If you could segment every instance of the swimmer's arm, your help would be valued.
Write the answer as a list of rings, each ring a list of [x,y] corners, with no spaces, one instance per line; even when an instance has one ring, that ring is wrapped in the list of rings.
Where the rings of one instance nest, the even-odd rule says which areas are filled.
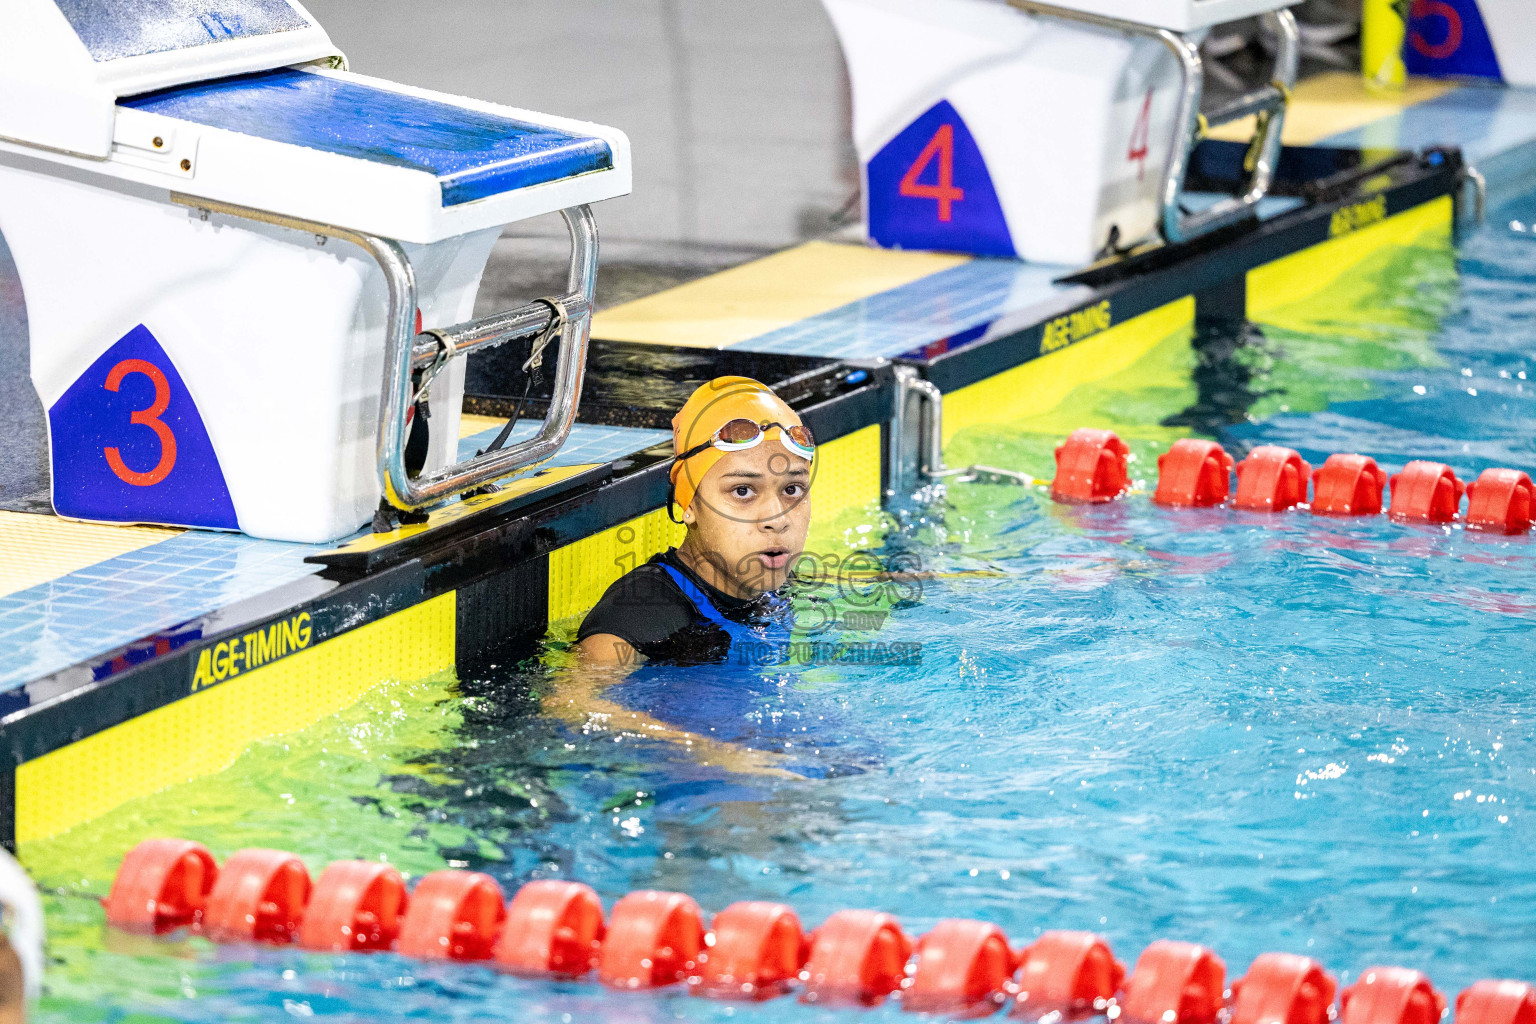
[[[685,746],[701,764],[718,766],[739,774],[755,774],[797,779],[803,777],[778,766],[786,759],[781,755],[716,740],[669,725],[646,713],[628,709],[602,696],[607,687],[618,682],[637,664],[639,657],[631,646],[612,634],[596,634],[581,641],[582,661],[568,671],[555,673],[553,691],[543,699],[543,711],[585,731],[626,732],[652,739],[664,740]],[[589,645],[599,640],[595,657],[605,656],[614,660],[606,661],[588,660]],[[615,644],[621,645],[630,652],[628,661],[618,661]]]
[[[637,663],[638,655],[634,647],[615,634],[599,633],[584,638],[579,644],[583,664],[607,667],[632,667]]]

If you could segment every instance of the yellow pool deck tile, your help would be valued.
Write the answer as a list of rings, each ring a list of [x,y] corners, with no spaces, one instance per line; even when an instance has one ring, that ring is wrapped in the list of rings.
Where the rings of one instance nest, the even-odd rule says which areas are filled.
[[[1390,92],[1369,87],[1362,75],[1344,72],[1328,72],[1304,80],[1296,85],[1287,111],[1282,136],[1283,145],[1301,146],[1312,145],[1333,135],[1359,128],[1396,113],[1407,107],[1436,98],[1456,88],[1455,83],[1411,77],[1402,91]],[[1247,118],[1212,129],[1210,138],[1232,141],[1247,141],[1252,136],[1254,119]]]
[[[122,554],[140,549],[178,535],[185,531],[175,528],[147,526],[125,526],[84,523],[41,514],[0,511],[0,596],[15,593]]]
[[[724,348],[970,261],[969,257],[954,254],[876,249],[867,246],[814,241],[596,314],[591,335],[599,339],[704,348]]]
[[[505,424],[505,418],[465,413],[461,415],[458,437],[462,439],[490,429],[499,429]]]

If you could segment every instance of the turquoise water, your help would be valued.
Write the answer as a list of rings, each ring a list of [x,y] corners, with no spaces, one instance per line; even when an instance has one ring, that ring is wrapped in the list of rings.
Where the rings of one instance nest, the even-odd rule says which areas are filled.
[[[42,1019],[242,1019],[586,1021],[895,1019],[900,1009],[816,1010],[786,1000],[750,1006],[512,979],[480,966],[427,966],[390,955],[339,957],[103,938],[99,910],[80,894],[105,892],[111,860],[65,864],[69,850],[120,848],[144,834],[176,833],[204,840],[221,856],[252,842],[296,849],[317,869],[330,857],[383,855],[413,873],[448,864],[491,872],[509,892],[530,877],[578,878],[611,900],[640,886],[686,890],[709,912],[742,898],[786,901],[811,925],[841,907],[895,911],[914,936],[947,915],[991,919],[1021,943],[1048,928],[1096,929],[1127,962],[1156,937],[1186,938],[1215,948],[1235,978],[1259,952],[1296,951],[1316,957],[1345,982],[1380,962],[1424,969],[1450,995],[1479,977],[1536,978],[1536,736],[1531,697],[1536,669],[1536,542],[1440,527],[1156,508],[1144,493],[1095,509],[1057,507],[1036,489],[956,484],[939,501],[868,519],[878,555],[928,569],[919,593],[886,594],[878,631],[828,630],[822,640],[921,644],[921,665],[647,670],[605,696],[706,736],[780,753],[799,780],[702,766],[682,748],[547,714],[559,650],[483,679],[396,687],[378,707],[255,750],[225,778],[133,805],[28,859],[50,885],[56,957]],[[1335,299],[1255,333],[1217,375],[1240,384],[1214,434],[1236,454],[1256,443],[1286,443],[1317,464],[1332,450],[1370,453],[1392,471],[1413,456],[1446,460],[1467,480],[1487,466],[1536,467],[1536,246],[1493,226],[1463,242],[1456,276],[1432,246],[1367,270],[1369,303]],[[989,460],[1047,475],[1038,461],[1049,439],[989,434]],[[1135,401],[1173,419],[1196,395],[1150,388]],[[1126,414],[1126,431],[1145,447],[1175,429]],[[1536,216],[1536,196],[1489,218],[1493,225]],[[1194,365],[1182,337],[1167,351]]]

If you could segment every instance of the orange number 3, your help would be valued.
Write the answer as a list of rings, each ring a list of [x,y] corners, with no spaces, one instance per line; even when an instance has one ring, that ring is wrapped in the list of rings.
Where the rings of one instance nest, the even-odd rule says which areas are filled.
[[[149,407],[131,412],[130,423],[149,427],[154,430],[161,444],[161,455],[158,464],[147,472],[136,472],[126,466],[116,446],[103,448],[107,461],[114,474],[129,485],[140,487],[152,486],[164,480],[174,467],[177,455],[177,446],[174,432],[159,417],[167,410],[171,397],[169,384],[163,372],[150,362],[139,359],[125,359],[114,366],[108,375],[104,385],[107,390],[117,392],[124,377],[136,373],[148,377],[155,386],[154,401]]]

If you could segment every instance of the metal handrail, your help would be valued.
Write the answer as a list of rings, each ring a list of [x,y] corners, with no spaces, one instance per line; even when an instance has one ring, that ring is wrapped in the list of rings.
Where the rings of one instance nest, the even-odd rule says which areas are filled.
[[[899,366],[894,369],[895,392],[889,433],[891,438],[890,455],[892,461],[887,475],[890,494],[914,490],[927,481],[950,475],[944,464],[942,441],[943,394],[936,385],[920,376],[915,367]],[[916,407],[909,409],[909,398]]]
[[[173,192],[172,201],[204,211],[294,229],[322,238],[337,237],[366,251],[383,271],[388,292],[384,377],[380,400],[376,460],[382,494],[397,509],[418,509],[548,460],[560,450],[574,423],[584,378],[598,260],[598,233],[590,209],[585,205],[561,211],[572,241],[566,294],[554,301],[566,311],[561,332],[559,364],[550,403],[537,436],[412,478],[404,466],[407,414],[415,399],[411,371],[444,359],[543,333],[556,315],[555,306],[542,300],[451,327],[416,334],[417,285],[409,258],[399,242],[355,230]]]
[[[1475,224],[1482,225],[1485,221],[1488,186],[1486,177],[1474,166],[1469,163],[1463,166],[1463,176],[1474,185],[1474,208]]]
[[[1278,109],[1283,110],[1286,98],[1285,93],[1275,85],[1268,85],[1239,97],[1206,114],[1205,121],[1207,128],[1237,120],[1247,116],[1265,113],[1273,113]]]
[[[1285,110],[1295,81],[1299,59],[1299,35],[1294,17],[1286,8],[1263,15],[1272,21],[1280,37],[1271,84],[1226,105],[1203,119],[1199,109],[1203,88],[1203,62],[1195,42],[1171,30],[1025,0],[1007,0],[1014,7],[1037,15],[1070,20],[1159,40],[1179,59],[1184,81],[1175,122],[1176,133],[1165,170],[1160,199],[1160,228],[1166,242],[1183,242],[1246,217],[1267,193],[1278,161]],[[1190,154],[1206,127],[1252,115],[1258,115],[1247,163],[1250,175],[1243,194],[1222,201],[1197,214],[1184,214],[1180,205]]]
[[[423,369],[445,359],[469,354],[509,342],[539,335],[548,329],[555,315],[549,303],[542,300],[446,328],[426,330],[417,335],[413,346],[412,369]],[[588,311],[589,306],[585,295],[575,293],[550,299],[560,303],[569,318]]]

